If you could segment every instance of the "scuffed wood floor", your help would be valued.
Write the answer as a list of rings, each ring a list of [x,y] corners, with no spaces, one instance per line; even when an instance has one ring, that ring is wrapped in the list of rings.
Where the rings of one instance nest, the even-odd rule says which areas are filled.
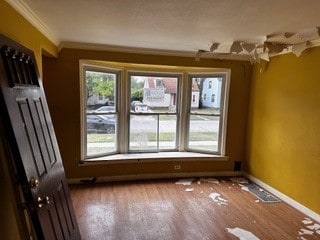
[[[221,183],[204,183],[198,184],[195,180],[190,186],[176,185],[177,179],[108,183],[102,183],[78,185],[70,185],[71,195],[83,240],[104,240],[108,239],[131,240],[151,240],[155,239],[168,240],[194,240],[215,239],[219,240],[230,239],[240,239],[227,231],[230,229],[238,227],[251,232],[258,238],[262,240],[313,239],[320,239],[320,235],[314,231],[313,235],[299,235],[300,229],[307,229],[303,221],[306,216],[285,203],[263,203],[250,193],[243,190],[238,184],[231,182],[229,178],[218,178]],[[216,203],[208,196],[213,192],[221,194],[221,198],[228,200],[227,205]],[[185,188],[193,188],[192,192],[186,192]]]

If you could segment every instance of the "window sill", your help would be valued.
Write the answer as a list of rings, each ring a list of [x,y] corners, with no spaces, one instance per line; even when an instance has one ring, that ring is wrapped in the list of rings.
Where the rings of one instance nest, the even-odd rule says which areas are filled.
[[[189,152],[162,152],[160,153],[141,153],[133,154],[135,153],[129,154],[117,154],[109,156],[97,157],[98,158],[87,159],[80,161],[80,164],[87,164],[108,163],[124,163],[143,162],[147,162],[180,161],[194,161],[195,157],[201,161],[226,161],[230,158],[227,156],[215,155],[209,154]]]

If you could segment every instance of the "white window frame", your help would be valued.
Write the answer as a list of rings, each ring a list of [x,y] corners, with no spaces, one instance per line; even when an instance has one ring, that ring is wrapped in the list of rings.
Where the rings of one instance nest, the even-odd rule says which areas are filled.
[[[96,65],[84,64],[80,62],[80,86],[81,92],[80,96],[81,100],[80,102],[81,112],[81,122],[80,120],[81,128],[81,159],[90,159],[105,156],[117,154],[119,153],[119,122],[120,116],[119,112],[120,100],[120,94],[119,90],[121,89],[121,69],[112,68]],[[115,132],[116,138],[116,147],[115,151],[106,152],[100,154],[88,155],[87,150],[87,119],[86,121],[87,115],[86,110],[87,104],[87,100],[86,95],[87,97],[86,86],[86,71],[93,71],[98,72],[115,74],[116,76],[115,99],[116,99],[115,104],[115,111],[114,116],[115,114],[117,119]]]
[[[216,152],[212,151],[207,151],[194,149],[190,148],[188,143],[189,141],[189,126],[191,107],[191,101],[187,101],[189,105],[187,109],[187,125],[186,132],[187,130],[186,139],[186,151],[203,153],[207,153],[211,154],[225,156],[226,145],[227,123],[228,108],[229,94],[230,82],[231,72],[228,68],[223,71],[193,72],[188,72],[188,84],[189,98],[191,98],[192,90],[191,92],[192,84],[192,79],[202,77],[200,78],[207,77],[221,77],[224,82],[221,94],[220,109],[221,112],[220,117],[219,129],[218,144],[218,149]]]
[[[132,64],[113,62],[105,62],[90,60],[80,60],[79,64],[80,80],[80,96],[81,118],[80,122],[81,126],[81,161],[92,160],[87,157],[86,151],[87,147],[86,138],[86,116],[85,109],[87,104],[84,95],[84,89],[86,89],[85,74],[85,70],[92,70],[103,71],[113,73],[117,72],[119,77],[118,84],[116,91],[117,97],[118,125],[119,132],[117,134],[118,145],[117,152],[112,154],[123,156],[119,158],[115,156],[113,160],[121,160],[125,154],[129,154],[129,112],[131,107],[130,94],[130,75],[153,74],[156,76],[181,76],[178,81],[177,108],[177,147],[176,152],[185,153],[189,151],[198,152],[188,148],[188,136],[189,116],[192,98],[192,90],[191,78],[200,76],[223,76],[224,86],[223,100],[224,104],[221,110],[222,119],[219,128],[219,147],[217,152],[208,152],[213,156],[225,156],[227,124],[229,89],[231,73],[231,69],[198,68],[194,67],[162,66],[141,64]],[[106,156],[97,156],[97,162],[109,158]],[[143,158],[143,153],[138,153],[139,156]],[[166,154],[164,151],[158,154]],[[132,160],[132,157],[127,158]]]
[[[142,76],[155,77],[156,85],[155,83],[155,88],[163,87],[163,82],[159,79],[156,77],[164,78],[168,77],[169,78],[177,78],[177,96],[180,96],[180,88],[181,88],[182,76],[181,74],[171,73],[156,72],[148,70],[149,71],[128,71],[127,73],[128,85],[128,94],[127,99],[128,103],[131,103],[131,76]],[[133,115],[143,116],[143,115],[147,116],[158,115],[158,122],[159,120],[159,116],[162,115],[172,115],[176,116],[176,132],[175,147],[176,148],[163,150],[159,149],[159,140],[157,140],[158,142],[158,147],[157,151],[152,151],[144,150],[146,151],[141,151],[138,153],[158,152],[162,152],[179,151],[178,147],[179,145],[179,134],[180,130],[179,126],[180,114],[179,104],[180,106],[180,97],[176,99],[177,104],[176,105],[176,112],[174,113],[157,113],[159,114],[151,113],[131,113],[131,108],[129,108],[127,112],[128,116],[128,138],[130,135],[130,116]],[[128,139],[127,145],[128,153],[136,153],[138,152],[134,150],[130,150],[130,139]],[[161,82],[161,86],[158,86],[157,82]]]

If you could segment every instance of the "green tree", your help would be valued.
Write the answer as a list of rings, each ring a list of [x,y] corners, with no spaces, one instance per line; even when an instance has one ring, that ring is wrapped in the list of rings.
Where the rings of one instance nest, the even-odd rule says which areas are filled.
[[[115,82],[116,76],[115,74],[107,73],[100,72],[86,71],[86,81],[87,95],[87,99],[94,95],[102,95],[110,99],[110,100],[114,100],[114,96]]]
[[[143,100],[143,89],[132,89],[131,94],[131,101],[138,101],[142,102]]]
[[[142,102],[143,100],[143,93],[144,89],[145,77],[133,76],[131,78],[131,101],[138,101]]]

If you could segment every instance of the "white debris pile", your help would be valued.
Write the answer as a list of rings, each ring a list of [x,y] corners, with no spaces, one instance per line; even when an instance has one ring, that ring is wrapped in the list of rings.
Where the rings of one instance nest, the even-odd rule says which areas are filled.
[[[238,184],[240,185],[242,190],[249,192],[249,188],[246,186]]]
[[[249,183],[248,179],[247,179],[243,177],[231,177],[230,180],[235,183],[242,184],[248,184]]]
[[[194,189],[192,188],[186,188],[185,191],[188,192],[193,192]]]
[[[206,183],[211,183],[220,184],[219,180],[215,178],[199,178],[197,181],[198,185],[199,184],[203,183],[201,182]]]
[[[220,206],[223,205],[228,205],[228,203],[229,201],[221,197],[220,198],[221,194],[213,192],[213,193],[210,194],[209,197]]]
[[[194,179],[180,179],[176,182],[174,183],[176,184],[185,185],[183,186],[191,185],[192,181],[194,181]]]
[[[228,232],[239,238],[241,240],[259,240],[259,238],[257,237],[252,233],[246,230],[236,227],[237,228],[227,228]]]
[[[302,228],[298,231],[299,237],[297,237],[301,240],[307,239],[303,237],[305,236],[303,235],[311,235],[316,234],[320,235],[320,224],[313,221],[312,219],[305,217],[303,221],[302,219],[302,222],[305,226],[305,228]]]

